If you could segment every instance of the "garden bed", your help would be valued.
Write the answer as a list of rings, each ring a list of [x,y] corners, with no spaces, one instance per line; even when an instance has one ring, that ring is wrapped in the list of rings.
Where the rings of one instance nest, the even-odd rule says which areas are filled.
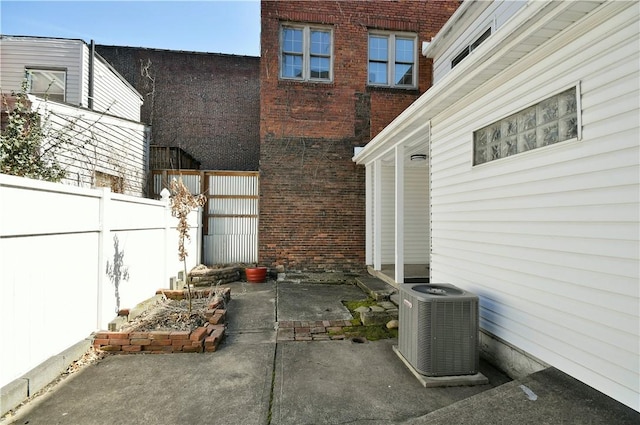
[[[192,312],[188,311],[187,290],[158,290],[157,294],[163,294],[163,302],[152,307],[130,321],[124,322],[116,331],[99,331],[94,336],[93,347],[97,350],[115,353],[139,353],[214,352],[224,337],[225,329],[226,304],[230,298],[230,288],[204,289],[192,290]],[[130,313],[126,309],[121,313]],[[219,294],[213,297],[215,291]]]

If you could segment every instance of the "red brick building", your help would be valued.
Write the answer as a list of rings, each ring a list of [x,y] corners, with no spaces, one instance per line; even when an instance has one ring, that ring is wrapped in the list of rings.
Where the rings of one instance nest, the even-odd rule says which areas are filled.
[[[141,120],[152,127],[151,144],[166,147],[179,147],[200,163],[200,168],[206,170],[229,170],[254,171],[258,170],[259,150],[259,57],[130,47],[97,45],[96,50],[145,97],[141,112]]]
[[[364,145],[379,132],[431,85],[432,63],[420,54],[422,41],[429,41],[457,8],[459,1],[261,1],[260,121],[260,204],[259,257],[262,263],[282,270],[339,271],[360,270],[364,267],[365,209],[364,169],[351,161],[355,147]]]

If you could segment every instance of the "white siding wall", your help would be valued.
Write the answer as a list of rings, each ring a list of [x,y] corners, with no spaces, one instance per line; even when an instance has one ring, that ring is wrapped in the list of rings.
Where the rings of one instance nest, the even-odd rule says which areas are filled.
[[[428,168],[425,162],[425,166],[407,166],[405,169],[405,193],[404,232],[405,264],[428,264],[429,260],[429,194],[428,187],[429,175]]]
[[[121,79],[104,60],[100,56],[96,55],[94,62],[94,103],[93,108],[97,111],[105,112],[106,110],[110,114],[136,121],[140,121],[140,109],[142,102],[140,97],[137,92]]]
[[[481,295],[481,326],[485,330],[632,407],[639,410],[639,323],[639,192],[639,98],[638,3],[616,16],[589,20],[590,30],[558,51],[539,50],[473,94],[471,104],[459,104],[432,120],[432,221],[433,249],[431,260],[432,280],[455,284]],[[557,144],[472,168],[472,132],[579,82],[582,93],[583,140]],[[571,41],[571,30],[559,36]]]
[[[451,61],[460,53],[462,49],[474,42],[477,38],[485,32],[487,28],[492,28],[492,34],[499,30],[505,22],[509,20],[516,12],[526,5],[526,1],[516,1],[512,0],[504,1],[496,0],[491,3],[491,5],[486,8],[473,25],[468,27],[461,36],[454,40],[434,61],[434,84],[437,84],[451,69]]]
[[[404,222],[404,259],[405,264],[429,264],[429,216],[428,183],[429,175],[427,167],[405,166],[405,199]],[[382,264],[393,264],[395,260],[395,208],[394,204],[395,196],[395,176],[394,167],[383,166],[382,189]]]
[[[88,107],[89,65],[90,48],[81,40],[2,36],[0,40],[0,87],[3,92],[19,91],[25,76],[25,68],[53,68],[66,70],[66,104]],[[141,98],[138,93],[118,76],[115,71],[97,54],[94,63],[94,110],[104,112],[134,121],[140,121]]]
[[[395,260],[395,180],[395,171],[394,167],[386,166],[381,167],[382,174],[381,223],[382,242],[381,245],[381,258],[382,264],[394,264]]]
[[[84,41],[79,40],[13,37],[3,36],[0,40],[0,87],[3,92],[20,91],[21,85],[25,78],[25,67],[40,68],[55,68],[67,70],[66,81],[66,102],[75,105],[86,106],[86,103],[81,103],[82,97],[82,69]]]
[[[46,125],[47,133],[59,137],[71,137],[74,141],[67,143],[58,156],[60,162],[65,165],[67,173],[62,183],[84,187],[92,187],[95,183],[95,172],[97,171],[124,179],[125,194],[143,196],[145,189],[145,175],[148,157],[145,126],[142,124],[88,110],[80,110],[65,104],[36,101],[33,105],[48,121]]]

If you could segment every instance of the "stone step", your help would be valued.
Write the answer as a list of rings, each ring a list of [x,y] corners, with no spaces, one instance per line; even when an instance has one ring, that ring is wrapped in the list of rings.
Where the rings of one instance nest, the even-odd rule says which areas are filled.
[[[381,280],[371,276],[358,276],[355,280],[357,285],[366,293],[370,296],[377,301],[389,300],[390,296],[397,291],[394,287]]]

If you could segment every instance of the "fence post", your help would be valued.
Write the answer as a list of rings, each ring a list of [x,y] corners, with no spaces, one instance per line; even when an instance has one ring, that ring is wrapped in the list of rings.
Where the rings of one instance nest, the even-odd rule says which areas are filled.
[[[161,199],[164,203],[164,267],[163,286],[168,284],[171,289],[174,289],[170,282],[170,277],[171,275],[169,271],[170,248],[169,245],[170,238],[169,233],[171,230],[171,219],[170,196],[170,192],[167,188],[163,188],[160,193]]]
[[[97,329],[102,329],[103,319],[104,290],[106,275],[106,265],[109,240],[109,236],[111,232],[109,210],[111,199],[111,189],[107,187],[101,189],[99,212],[100,215],[99,220],[98,254],[97,287]]]

